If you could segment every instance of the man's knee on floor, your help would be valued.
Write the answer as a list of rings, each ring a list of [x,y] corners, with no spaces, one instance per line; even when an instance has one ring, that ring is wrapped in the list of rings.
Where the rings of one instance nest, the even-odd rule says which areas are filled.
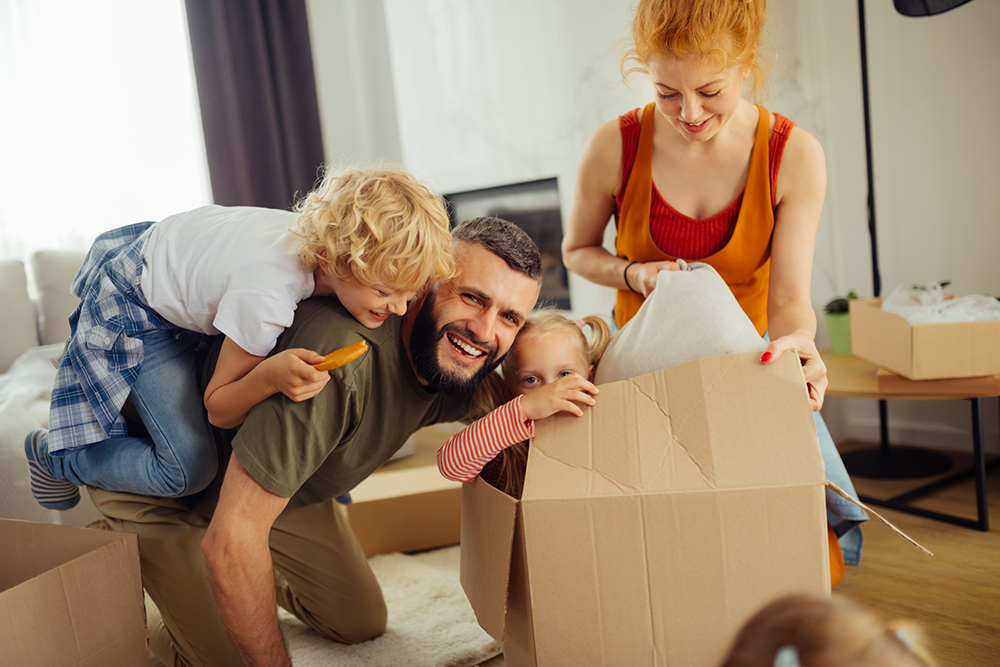
[[[371,600],[366,603],[354,604],[342,614],[336,628],[327,628],[320,631],[336,641],[348,644],[360,643],[379,637],[385,632],[387,615],[385,604],[380,595],[378,600]]]

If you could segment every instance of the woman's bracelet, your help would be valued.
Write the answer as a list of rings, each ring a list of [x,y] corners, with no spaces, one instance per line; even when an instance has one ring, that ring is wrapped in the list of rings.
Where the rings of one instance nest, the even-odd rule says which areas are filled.
[[[633,262],[628,263],[623,271],[623,275],[624,281],[629,290],[640,295],[641,293],[634,289],[630,284],[627,276],[627,272],[629,268],[633,265],[639,263],[635,261],[631,261]]]

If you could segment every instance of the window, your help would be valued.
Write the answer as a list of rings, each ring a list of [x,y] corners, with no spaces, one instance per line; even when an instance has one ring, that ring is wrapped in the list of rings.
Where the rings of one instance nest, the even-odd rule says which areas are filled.
[[[211,191],[182,0],[102,0],[93,3],[74,0],[6,0],[0,4],[0,232],[0,257],[25,259],[36,249],[86,249],[101,231],[140,221],[158,219],[211,202]]]

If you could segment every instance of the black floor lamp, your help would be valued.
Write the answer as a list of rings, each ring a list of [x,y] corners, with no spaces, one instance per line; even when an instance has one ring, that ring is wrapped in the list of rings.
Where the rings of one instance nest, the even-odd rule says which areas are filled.
[[[842,454],[844,463],[850,473],[872,478],[910,478],[927,476],[945,472],[951,465],[950,459],[938,453],[911,447],[889,446],[887,401],[879,400],[880,446]],[[858,0],[858,10],[860,41],[868,192],[867,201],[868,226],[871,242],[871,255],[874,297],[881,296],[881,281],[878,259],[874,196],[874,181],[870,125],[865,0]],[[924,17],[939,14],[967,3],[972,0],[893,0],[895,8],[900,14],[911,17]]]

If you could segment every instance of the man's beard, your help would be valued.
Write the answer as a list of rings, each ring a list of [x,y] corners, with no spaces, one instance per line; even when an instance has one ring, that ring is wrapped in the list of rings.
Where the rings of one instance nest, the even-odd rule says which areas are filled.
[[[498,357],[495,345],[479,341],[468,329],[454,324],[448,324],[439,328],[437,320],[432,313],[435,300],[433,293],[428,295],[415,317],[410,339],[410,352],[417,375],[433,390],[455,394],[470,394],[475,391],[483,379],[493,372],[503,359]],[[457,334],[485,351],[484,364],[470,377],[460,372],[448,371],[441,366],[438,354],[438,345],[448,332]]]

